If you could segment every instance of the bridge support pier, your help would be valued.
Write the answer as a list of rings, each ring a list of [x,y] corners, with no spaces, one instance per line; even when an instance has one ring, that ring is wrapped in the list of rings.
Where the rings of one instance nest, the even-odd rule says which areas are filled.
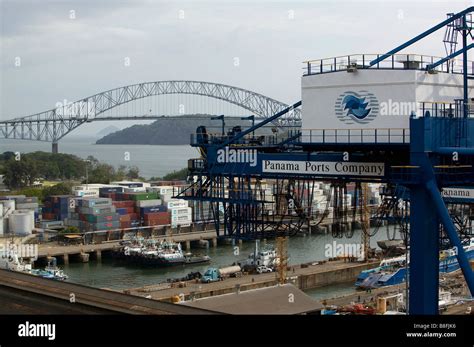
[[[57,142],[53,142],[52,145],[52,152],[53,154],[57,154],[58,152],[58,144]]]
[[[96,261],[100,262],[102,259],[102,254],[101,250],[96,250],[95,253],[95,257]]]

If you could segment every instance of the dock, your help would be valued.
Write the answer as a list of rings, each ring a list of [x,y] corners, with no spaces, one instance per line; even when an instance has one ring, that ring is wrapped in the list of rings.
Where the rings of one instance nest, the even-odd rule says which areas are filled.
[[[100,260],[102,256],[102,252],[116,250],[120,248],[120,242],[123,240],[115,240],[92,244],[68,245],[60,245],[54,242],[40,244],[38,248],[38,259],[43,259],[49,257],[57,257],[64,264],[68,264],[71,257],[82,259],[84,254],[91,254],[93,259]],[[203,240],[211,240],[214,247],[217,246],[217,235],[215,231],[206,230],[204,231],[197,231],[185,233],[175,233],[171,234],[154,236],[153,238],[157,240],[172,240],[176,242],[183,242],[186,249],[190,249],[191,242]]]
[[[173,283],[166,283],[124,290],[124,293],[140,296],[155,300],[171,302],[177,297],[186,300],[191,300],[194,298],[201,298],[229,293],[272,286],[278,284],[278,273],[253,274],[244,274],[240,277],[232,278],[228,278],[222,281],[210,283],[202,283],[198,280]],[[354,281],[359,273],[363,270],[373,268],[379,265],[379,261],[371,261],[366,263],[352,262],[347,262],[340,260],[313,264],[311,265],[295,266],[291,267],[287,274],[288,282],[293,284],[302,290],[310,289],[320,287],[331,284]]]

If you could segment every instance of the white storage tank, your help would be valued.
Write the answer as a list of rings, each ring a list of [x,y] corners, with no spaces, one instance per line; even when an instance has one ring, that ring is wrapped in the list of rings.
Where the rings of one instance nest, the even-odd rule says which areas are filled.
[[[16,235],[30,235],[34,227],[34,211],[26,210],[16,210],[8,217],[9,225],[9,232]]]
[[[15,210],[15,200],[2,200],[0,202],[3,207],[3,217],[5,218],[11,213]]]

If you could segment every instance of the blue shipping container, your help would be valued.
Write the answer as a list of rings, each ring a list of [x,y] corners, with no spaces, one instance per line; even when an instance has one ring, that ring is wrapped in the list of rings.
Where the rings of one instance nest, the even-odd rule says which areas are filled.
[[[140,210],[140,214],[143,215],[146,213],[161,212],[165,212],[168,210],[166,205],[157,205],[157,206],[145,207],[141,207]]]

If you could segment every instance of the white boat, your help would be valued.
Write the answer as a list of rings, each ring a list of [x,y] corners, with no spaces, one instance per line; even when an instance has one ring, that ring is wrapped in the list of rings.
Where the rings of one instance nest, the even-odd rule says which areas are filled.
[[[31,273],[32,269],[32,264],[28,262],[26,262],[21,258],[19,258],[17,254],[12,252],[10,252],[6,254],[5,253],[1,254],[0,259],[0,269],[2,269],[19,272]]]
[[[264,266],[272,269],[276,267],[279,263],[279,258],[278,258],[276,250],[271,247],[265,247],[260,249],[259,245],[259,241],[257,239],[255,246],[254,252],[249,255],[248,258],[244,264],[242,264],[243,266],[254,267]]]

